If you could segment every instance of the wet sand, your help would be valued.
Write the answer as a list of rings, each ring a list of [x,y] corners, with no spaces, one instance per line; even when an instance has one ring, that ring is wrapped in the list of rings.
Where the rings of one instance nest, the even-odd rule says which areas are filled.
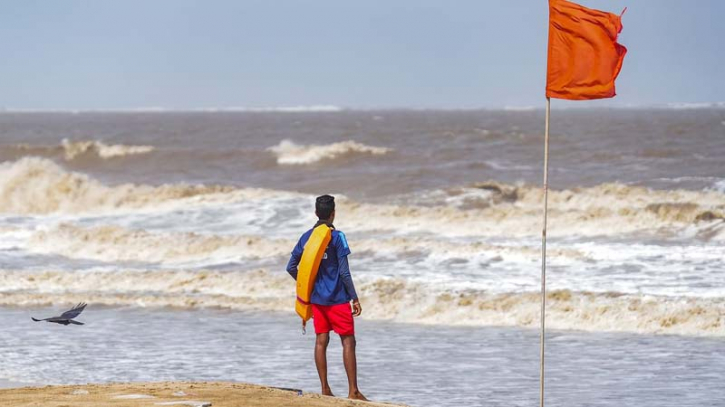
[[[302,407],[340,407],[344,406],[395,407],[391,404],[354,401],[341,398],[326,397],[318,394],[305,393],[300,396],[297,392],[241,383],[223,382],[160,382],[156,383],[129,383],[9,388],[0,390],[0,405],[21,407],[26,406],[60,407],[64,406],[93,407],[109,406],[118,407],[138,407],[171,405],[201,407],[205,406],[220,407],[244,406],[255,407],[297,406]]]

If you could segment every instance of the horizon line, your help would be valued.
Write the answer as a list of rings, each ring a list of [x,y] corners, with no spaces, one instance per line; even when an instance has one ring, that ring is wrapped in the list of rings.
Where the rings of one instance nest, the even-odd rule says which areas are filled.
[[[425,107],[403,106],[355,107],[349,107],[327,104],[329,105],[307,105],[267,107],[243,107],[237,106],[215,107],[199,107],[183,108],[152,106],[146,107],[112,108],[22,108],[0,107],[0,113],[68,113],[72,114],[85,113],[230,113],[238,112],[243,113],[317,113],[395,111],[491,111],[526,112],[544,110],[545,106],[533,105],[489,107]],[[725,102],[671,102],[669,103],[647,104],[629,104],[619,105],[615,104],[596,106],[589,105],[579,106],[573,104],[565,106],[557,106],[557,109],[566,110],[595,110],[599,109],[632,110],[644,109],[661,110],[685,110],[708,109],[720,109],[725,108]]]

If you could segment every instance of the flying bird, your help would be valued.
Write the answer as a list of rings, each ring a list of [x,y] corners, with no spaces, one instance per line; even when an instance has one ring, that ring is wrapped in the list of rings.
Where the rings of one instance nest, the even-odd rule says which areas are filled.
[[[82,313],[87,304],[85,303],[79,303],[78,305],[58,316],[42,319],[38,319],[31,317],[32,320],[37,322],[44,321],[61,324],[66,326],[70,324],[79,325],[84,325],[84,323],[73,320],[76,317]]]

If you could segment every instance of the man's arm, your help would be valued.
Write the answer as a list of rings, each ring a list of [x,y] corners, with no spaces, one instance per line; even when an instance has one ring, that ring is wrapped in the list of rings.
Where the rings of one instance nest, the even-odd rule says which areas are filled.
[[[298,242],[292,252],[286,268],[287,272],[296,280],[298,272],[298,266],[301,259],[301,255],[303,251],[300,248],[300,243]]]
[[[343,256],[338,260],[340,277],[342,281],[346,291],[352,300],[358,300],[353,281],[351,275],[347,256]]]
[[[352,311],[354,316],[358,316],[361,314],[362,310],[354,285],[351,275],[347,256],[344,256],[339,259],[339,268],[340,276],[346,291],[351,298],[353,302],[353,307]]]
[[[349,267],[348,259],[348,255],[352,253],[348,245],[346,237],[343,232],[338,231],[335,246],[337,253],[339,274],[344,287],[348,295],[353,301],[353,316],[360,316],[362,309],[357,294],[355,290]]]
[[[296,281],[298,270],[298,266],[300,259],[293,253],[289,260],[289,261],[287,265],[286,270]]]

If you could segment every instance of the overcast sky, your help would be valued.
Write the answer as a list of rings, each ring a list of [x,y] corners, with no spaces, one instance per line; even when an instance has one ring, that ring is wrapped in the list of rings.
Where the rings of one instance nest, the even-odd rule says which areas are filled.
[[[356,108],[397,107],[426,108],[464,108],[544,105],[548,4],[546,0],[374,0],[356,1],[334,0],[103,0],[23,1],[0,0],[0,107],[26,109],[170,107],[174,108],[333,105]],[[580,0],[582,5],[619,13],[627,5],[620,42],[629,48],[617,85],[618,96],[611,100],[578,103],[594,105],[645,105],[678,102],[725,102],[725,0]]]

